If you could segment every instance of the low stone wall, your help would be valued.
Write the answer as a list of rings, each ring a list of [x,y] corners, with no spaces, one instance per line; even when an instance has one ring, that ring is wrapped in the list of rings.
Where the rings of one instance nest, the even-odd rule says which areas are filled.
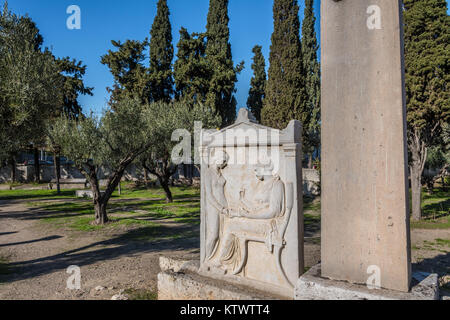
[[[303,187],[305,195],[316,196],[320,194],[320,180],[319,171],[312,169],[303,169]],[[16,168],[16,175],[19,182],[29,182],[34,180],[34,166],[30,165],[18,165]],[[61,165],[61,179],[85,179],[84,175],[76,168],[70,165]],[[144,178],[142,172],[133,165],[127,169],[124,175],[124,179],[128,181],[142,180]],[[53,165],[40,165],[41,177],[42,182],[49,182],[55,178],[54,169]],[[8,183],[11,179],[11,168],[8,166],[0,169],[0,183]],[[106,169],[101,169],[99,173],[99,178],[103,184],[106,180],[108,173]],[[174,178],[182,180],[184,176],[181,167],[181,165]],[[199,185],[199,178],[194,176],[193,180],[195,184]],[[149,174],[149,178],[156,181],[156,178]]]
[[[18,182],[29,182],[33,181],[35,169],[33,165],[18,165],[16,168],[16,174]],[[61,165],[61,179],[84,179],[85,177],[76,167],[69,165]],[[40,174],[42,182],[49,182],[55,179],[55,169],[53,165],[40,165]],[[124,180],[134,180],[143,178],[139,171],[135,166],[130,166],[124,174]],[[7,166],[0,169],[0,183],[7,183],[11,181],[11,167]],[[100,180],[106,180],[109,174],[108,170],[101,168],[98,175]]]
[[[33,165],[17,165],[16,168],[16,174],[18,182],[29,182],[34,180],[35,169]],[[68,165],[61,165],[61,179],[80,179],[84,177],[79,170],[72,166]],[[53,165],[44,165],[40,165],[41,178],[42,182],[49,182],[53,179],[55,179],[55,169]],[[11,178],[11,167],[7,166],[0,169],[0,183],[5,183],[10,182]]]

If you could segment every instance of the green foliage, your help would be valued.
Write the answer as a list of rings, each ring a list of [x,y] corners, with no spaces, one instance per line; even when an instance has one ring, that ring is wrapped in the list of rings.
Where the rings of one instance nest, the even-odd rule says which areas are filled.
[[[158,293],[155,291],[148,290],[142,289],[126,289],[124,293],[128,296],[130,300],[145,301],[154,300],[158,300]]]
[[[177,102],[168,104],[160,102],[143,105],[137,98],[126,98],[116,103],[113,109],[106,111],[101,119],[91,116],[75,121],[62,117],[55,122],[49,130],[50,143],[61,146],[61,152],[73,161],[81,169],[86,172],[88,166],[92,165],[98,168],[103,165],[113,172],[125,162],[133,161],[136,157],[143,155],[150,157],[156,161],[170,153],[176,142],[171,141],[172,133],[177,129],[185,129],[192,133],[194,129],[194,121],[203,121],[204,125],[211,126],[218,126],[219,118],[214,116],[209,108],[199,105],[189,109],[182,103]]]
[[[0,127],[0,162],[6,158],[14,164],[13,158],[20,150],[28,147],[32,143],[36,145],[43,143],[45,139],[45,129],[48,122],[62,112],[73,117],[78,117],[81,113],[81,107],[77,99],[80,94],[92,94],[92,88],[85,87],[82,79],[86,71],[86,66],[68,57],[61,59],[56,59],[48,48],[42,49],[43,38],[34,22],[28,16],[22,17],[8,11],[6,2],[4,8],[0,15]]]
[[[0,15],[0,125],[2,129],[0,135],[0,156],[3,158],[12,156],[22,148],[33,142],[40,143],[43,135],[43,129],[47,120],[56,113],[62,101],[61,89],[62,85],[62,79],[52,53],[47,49],[41,50],[43,39],[31,18],[18,16],[8,11],[6,7]]]
[[[425,167],[429,169],[439,169],[443,167],[444,165],[448,163],[448,155],[444,154],[441,148],[434,146],[436,147],[432,147],[428,150],[426,164],[425,162]]]
[[[138,163],[144,163],[150,169],[152,174],[155,174],[161,178],[169,179],[175,172],[175,165],[172,161],[172,154],[173,148],[181,141],[173,141],[172,135],[177,129],[186,130],[190,137],[194,137],[195,121],[201,122],[202,126],[206,128],[217,127],[221,125],[220,117],[216,114],[210,108],[200,104],[195,104],[189,108],[182,102],[174,102],[169,104],[163,103],[154,103],[153,108],[159,109],[156,113],[161,116],[157,119],[158,125],[158,141],[149,148],[139,158]],[[195,139],[191,139],[191,156],[194,152],[193,151]]]
[[[270,59],[270,64],[265,94],[264,105],[262,112],[262,124],[276,128],[285,128],[289,121],[293,119],[299,120],[304,124],[308,123],[308,119],[309,115],[307,105],[307,99],[303,67],[303,59],[299,32],[300,24],[298,15],[299,9],[297,0],[275,0],[273,8],[274,26],[274,31],[271,38]]]
[[[32,200],[42,199],[48,197],[52,197],[52,198],[56,197],[59,199],[72,199],[75,195],[75,191],[66,190],[58,194],[56,190],[47,190],[42,189],[34,190],[19,189],[15,190],[0,190],[0,200],[29,200],[34,199]]]
[[[208,91],[211,74],[208,63],[206,59],[206,34],[189,34],[185,28],[181,28],[180,33],[180,39],[177,45],[178,50],[177,55],[177,60],[174,65],[174,75],[176,87],[176,99],[185,103],[189,106],[199,103],[205,103]]]
[[[150,95],[148,86],[149,78],[146,66],[144,66],[145,56],[144,52],[148,45],[147,41],[128,40],[123,43],[114,40],[110,42],[117,50],[115,51],[109,50],[108,53],[101,58],[101,63],[108,66],[114,78],[114,83],[113,88],[107,88],[111,94],[110,104],[113,105],[122,99],[137,96],[143,104],[149,102]]]
[[[440,189],[434,189],[432,193],[428,194],[424,193],[421,205],[423,213],[423,220],[417,221],[411,221],[411,227],[421,229],[446,229],[450,228],[450,197],[448,191]]]
[[[61,153],[75,162],[76,166],[85,172],[87,163],[96,167],[105,166],[113,170],[131,157],[133,158],[145,150],[147,146],[156,141],[157,135],[155,123],[158,115],[153,113],[158,110],[150,105],[142,105],[138,99],[126,98],[116,103],[113,109],[107,110],[100,120],[92,115],[76,121],[63,117],[57,120],[49,129],[49,136],[52,144],[61,145]]]
[[[223,126],[230,124],[235,120],[237,103],[234,94],[236,90],[234,85],[237,81],[237,75],[243,68],[243,61],[238,66],[234,67],[229,39],[230,35],[228,24],[229,23],[228,10],[228,0],[210,0],[209,10],[207,20],[206,33],[207,37],[206,52],[206,56],[211,74],[208,91],[206,98],[206,104],[214,109],[221,117]]]
[[[441,148],[442,151],[447,165],[450,165],[450,123],[447,123],[443,125],[442,141]]]
[[[450,122],[450,104],[448,83],[450,75],[449,68],[450,49],[449,18],[447,11],[447,4],[445,0],[404,0],[404,9],[405,68],[406,93],[407,113],[407,132],[410,166],[411,180],[413,191],[412,207],[414,220],[420,220],[422,215],[420,203],[421,199],[422,174],[426,162],[428,149],[441,143],[442,124]]]
[[[247,108],[252,112],[256,119],[260,122],[261,120],[261,111],[263,106],[263,102],[265,94],[265,89],[267,78],[265,67],[265,60],[261,50],[262,50],[262,46],[255,46],[252,51],[254,54],[252,68],[254,74],[251,80],[251,86],[249,92],[249,96],[247,102]]]
[[[172,74],[172,63],[174,51],[172,43],[172,31],[169,17],[170,13],[167,4],[167,0],[159,0],[157,7],[157,14],[151,29],[150,54],[150,89],[152,101],[159,102],[159,101],[170,102],[173,92],[173,88],[174,82]]]
[[[51,213],[45,217],[41,221],[58,229],[63,228],[85,232],[120,229],[125,226],[136,228],[150,227],[160,229],[155,231],[163,231],[156,234],[147,234],[145,238],[155,240],[155,236],[164,238],[179,236],[171,231],[161,227],[158,222],[167,220],[195,225],[199,225],[200,213],[199,189],[182,187],[172,187],[175,202],[168,204],[163,201],[164,196],[160,189],[148,189],[136,190],[125,186],[123,190],[124,196],[120,197],[121,201],[111,201],[108,206],[112,216],[112,224],[97,226],[91,224],[94,208],[92,202],[87,200],[68,201],[75,198],[73,193],[69,196],[59,196],[47,190],[41,190],[38,198],[34,190],[21,190],[21,196],[15,199],[30,199],[27,205]],[[52,202],[44,201],[50,197],[54,199],[60,199],[65,201]],[[4,199],[3,195],[4,191],[0,191],[0,196]]]
[[[159,116],[157,120],[156,120],[158,128],[158,142],[152,145],[147,152],[147,154],[153,154],[154,159],[160,159],[171,153],[174,146],[180,142],[178,141],[172,141],[172,133],[178,129],[187,130],[192,137],[194,133],[194,127],[195,121],[200,121],[205,128],[217,127],[220,126],[220,117],[214,114],[210,108],[200,104],[196,104],[189,108],[182,102],[174,102],[172,103],[156,103],[152,104],[152,110],[156,110],[156,112]]]
[[[408,133],[410,137],[415,133],[427,146],[431,146],[441,130],[442,124],[450,121],[450,92],[448,85],[450,78],[449,66],[450,54],[450,21],[447,11],[447,0],[404,0],[405,40],[405,57]]]
[[[321,87],[320,64],[318,60],[317,53],[319,48],[315,28],[316,19],[314,15],[314,0],[305,0],[304,20],[302,26],[302,43],[303,67],[307,100],[306,104],[307,112],[309,113],[308,122],[304,123],[305,137],[303,144],[305,153],[310,154],[320,147],[321,114],[320,113],[320,89]]]
[[[63,78],[63,83],[62,87],[63,95],[63,101],[62,112],[70,117],[76,118],[82,115],[82,108],[78,101],[79,95],[92,95],[93,88],[89,87],[86,87],[82,79],[86,72],[87,66],[82,64],[82,61],[77,61],[68,57],[57,59],[56,62]]]

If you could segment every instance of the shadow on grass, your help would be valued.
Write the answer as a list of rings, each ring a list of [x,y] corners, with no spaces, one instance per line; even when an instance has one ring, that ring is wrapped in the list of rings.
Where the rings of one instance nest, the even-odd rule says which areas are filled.
[[[200,224],[200,209],[198,205],[194,203],[190,203],[182,206],[172,205],[162,205],[144,210],[139,205],[121,206],[112,206],[108,211],[111,220],[119,224],[138,225],[157,221],[172,220],[175,222],[193,224]],[[66,203],[58,203],[38,207],[44,211],[39,212],[25,219],[39,219],[49,223],[55,223],[56,225],[65,224],[79,230],[86,231],[97,229],[92,227],[83,228],[83,224],[87,225],[94,215],[93,205],[89,203],[80,204]],[[134,211],[141,208],[139,213]]]
[[[306,211],[315,211],[319,213],[320,214],[321,207],[321,203],[319,198],[318,201],[316,197],[303,196],[303,210]]]
[[[450,195],[448,195],[448,198],[441,201],[433,202],[435,203],[425,204],[423,207],[423,214],[426,219],[434,219],[432,218],[438,219],[443,217],[450,216]]]
[[[422,207],[422,219],[419,221],[411,220],[411,227],[415,229],[446,229],[450,228],[450,195],[447,193],[441,192],[437,192],[431,195],[425,194],[424,197]]]
[[[321,218],[320,216],[305,214],[304,217],[304,236],[307,237],[311,237],[315,235],[316,235],[316,233],[320,231],[321,227]]]
[[[69,198],[67,202],[47,203],[32,202],[28,209],[22,212],[4,212],[0,213],[0,218],[10,218],[24,220],[39,220],[46,219],[50,221],[60,219],[80,217],[89,215],[93,215],[94,211],[93,203],[89,200],[72,202]],[[108,205],[108,213],[113,214],[118,214],[122,213],[130,216],[134,215],[132,211],[139,210],[146,211],[143,216],[153,217],[154,219],[187,218],[195,217],[195,215],[187,213],[180,215],[175,212],[171,211],[172,209],[181,211],[185,211],[185,208],[198,206],[199,198],[184,198],[180,199],[176,198],[174,202],[168,204],[162,199],[138,201],[134,202],[124,199],[127,202],[110,202]],[[4,204],[9,203],[6,200]],[[193,211],[199,212],[199,209]]]
[[[75,190],[64,190],[58,195],[56,190],[13,190],[7,191],[0,191],[0,200],[28,200],[33,199],[44,198],[47,200],[51,200],[47,197],[54,197],[54,199],[62,199],[70,197],[75,196]]]

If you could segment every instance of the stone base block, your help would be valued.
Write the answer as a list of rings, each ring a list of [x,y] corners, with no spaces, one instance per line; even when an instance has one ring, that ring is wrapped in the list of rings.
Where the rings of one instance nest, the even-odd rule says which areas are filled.
[[[290,299],[287,297],[283,297],[268,293],[246,286],[233,283],[220,279],[214,279],[201,274],[199,270],[199,263],[196,261],[182,261],[161,257],[160,262],[161,271],[158,275],[158,300],[277,300]]]
[[[419,272],[413,274],[413,287],[409,293],[400,292],[386,289],[369,289],[366,285],[353,284],[343,281],[337,281],[324,278],[321,277],[321,269],[319,264],[310,269],[309,271],[299,278],[295,288],[295,300],[439,300],[439,292],[438,275]]]

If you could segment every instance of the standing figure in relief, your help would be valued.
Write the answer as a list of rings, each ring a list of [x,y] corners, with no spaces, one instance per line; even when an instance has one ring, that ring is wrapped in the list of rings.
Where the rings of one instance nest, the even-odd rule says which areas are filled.
[[[223,169],[225,169],[229,161],[229,157],[227,153],[221,150],[222,151],[217,151],[213,158],[211,159],[209,168],[207,170],[207,175],[206,180],[207,182],[205,190],[206,194],[206,206],[207,210],[206,219],[206,260],[210,260],[216,251],[215,249],[219,240],[221,215],[228,215],[228,203],[225,196],[225,190],[226,181],[222,174]]]

